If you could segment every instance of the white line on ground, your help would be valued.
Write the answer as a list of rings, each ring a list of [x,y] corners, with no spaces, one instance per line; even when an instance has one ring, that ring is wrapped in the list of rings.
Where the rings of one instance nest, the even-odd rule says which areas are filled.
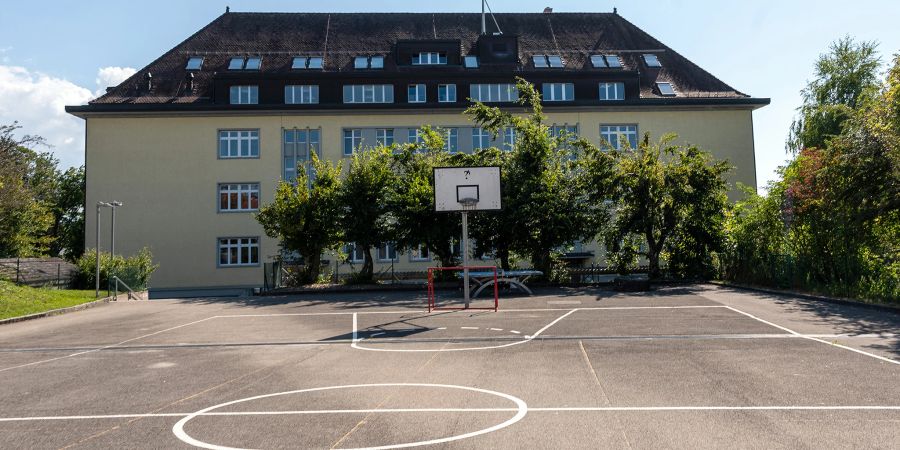
[[[476,327],[467,327],[463,326],[465,327],[461,327],[461,329],[468,330],[477,330],[480,328]]]
[[[774,327],[780,329],[797,336],[806,339],[841,348],[886,362],[898,365],[900,365],[900,361],[891,359],[840,344],[823,340],[816,337],[801,334],[788,328],[770,322],[730,306],[726,306],[728,309]]]
[[[494,331],[503,331],[503,329],[497,328],[489,328],[489,330]]]
[[[693,411],[853,411],[881,410],[886,411],[900,411],[900,406],[866,405],[804,406],[794,406],[774,405],[772,406],[646,406],[624,407],[529,407],[527,412],[599,412],[658,411],[662,412]],[[316,410],[257,411],[207,412],[192,415],[199,416],[258,416],[340,414],[379,414],[402,413],[453,413],[486,412],[515,412],[518,408],[396,408],[394,409],[352,409]],[[69,420],[89,420],[143,418],[185,417],[193,413],[141,413],[136,414],[122,414],[10,417],[0,418],[0,422],[56,421]]]
[[[510,332],[516,334],[520,334],[520,332],[516,330],[510,330]]]
[[[78,352],[58,357],[24,364],[0,369],[0,372],[4,372],[13,369],[22,368],[72,357],[103,350],[111,348],[148,337],[198,323],[215,318],[213,316],[169,328],[122,341],[117,343],[104,346],[93,349]]]
[[[300,313],[281,313],[259,314],[239,314],[217,315],[209,318],[236,318],[259,317],[302,316],[327,316],[360,314],[358,315],[373,314],[407,314],[428,313],[428,310],[397,310],[393,311],[368,311],[346,312],[322,312]],[[580,307],[575,309],[584,310],[633,310],[656,309],[684,309],[707,308],[728,308],[724,305],[685,305],[681,306],[620,306],[598,307]],[[499,309],[496,313],[515,312],[540,312],[569,311],[573,308],[520,308],[518,309]]]

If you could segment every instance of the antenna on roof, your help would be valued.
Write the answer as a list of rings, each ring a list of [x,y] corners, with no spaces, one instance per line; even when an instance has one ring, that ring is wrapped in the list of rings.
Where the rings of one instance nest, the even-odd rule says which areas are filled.
[[[615,6],[613,9],[613,14],[617,14],[617,9]]]
[[[486,28],[486,24],[485,7],[486,6],[497,29],[497,32],[493,33],[495,35],[502,35],[499,25],[489,5],[486,0],[482,0],[481,26],[481,34],[483,35],[487,34]]]
[[[225,12],[228,13],[230,12],[230,7],[228,6],[226,6],[226,8]]]

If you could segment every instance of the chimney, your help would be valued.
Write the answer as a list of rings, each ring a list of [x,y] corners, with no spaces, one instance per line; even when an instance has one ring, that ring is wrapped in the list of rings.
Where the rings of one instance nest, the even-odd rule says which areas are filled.
[[[553,11],[552,7],[548,7],[550,6],[546,7],[545,7],[543,11],[544,14],[551,14]]]

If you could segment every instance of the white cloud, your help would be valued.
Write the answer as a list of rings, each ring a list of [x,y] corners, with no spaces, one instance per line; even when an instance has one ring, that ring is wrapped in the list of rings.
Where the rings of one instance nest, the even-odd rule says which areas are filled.
[[[136,69],[129,67],[122,67],[111,66],[100,68],[98,71],[96,82],[98,88],[95,94],[99,96],[105,93],[107,87],[111,87],[116,86],[136,72]]]
[[[63,167],[83,165],[84,137],[84,124],[83,120],[67,114],[63,108],[67,105],[78,105],[87,103],[94,95],[90,90],[63,79],[57,78],[38,72],[33,72],[23,67],[0,65],[0,123],[7,124],[18,121],[23,134],[41,135],[52,147],[51,151],[59,158]]]

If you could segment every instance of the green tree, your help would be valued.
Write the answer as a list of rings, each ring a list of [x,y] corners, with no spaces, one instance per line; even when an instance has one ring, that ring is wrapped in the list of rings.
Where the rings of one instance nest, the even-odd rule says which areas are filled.
[[[848,36],[831,44],[829,52],[819,56],[816,62],[814,79],[808,83],[802,94],[803,103],[799,108],[799,117],[792,123],[786,147],[795,154],[804,148],[824,148],[830,139],[841,134],[846,121],[851,118],[855,109],[869,99],[878,89],[878,73],[881,63],[876,51],[878,45],[874,42],[857,42]]]
[[[359,274],[360,281],[372,281],[373,267],[372,247],[376,248],[392,240],[389,202],[389,194],[394,185],[396,177],[391,169],[391,149],[382,147],[355,152],[352,157],[348,171],[341,185],[340,202],[344,209],[340,222],[345,241],[352,242],[363,250],[364,262]]]
[[[70,168],[60,174],[53,208],[54,222],[52,234],[56,237],[50,249],[50,253],[63,255],[70,260],[77,260],[84,253],[84,237],[85,233],[84,214],[85,191],[86,185],[84,165],[76,168]]]
[[[727,163],[713,160],[710,155],[693,146],[686,147],[672,144],[675,135],[666,135],[656,144],[650,144],[647,133],[637,149],[625,149],[619,152],[614,185],[617,204],[611,227],[606,235],[607,246],[616,249],[616,244],[636,235],[643,239],[647,249],[641,253],[648,258],[650,279],[661,277],[660,261],[662,253],[667,250],[671,259],[678,262],[676,275],[702,273],[710,262],[710,253],[723,245],[724,212],[727,206],[725,174],[730,168]]]
[[[11,125],[0,125],[0,256],[39,256],[47,253],[54,237],[47,232],[53,221],[49,200],[53,194],[53,168],[48,167],[54,160],[46,154],[39,154],[27,147],[32,146],[43,145],[43,139],[36,136],[15,137],[16,130],[20,128],[16,122]]]
[[[544,123],[540,94],[525,79],[517,78],[517,85],[520,95],[518,103],[530,109],[528,115],[519,115],[478,103],[465,110],[476,124],[496,136],[507,128],[514,128],[516,143],[506,164],[502,200],[506,213],[499,215],[495,230],[500,233],[507,233],[509,241],[504,243],[489,235],[476,237],[486,242],[495,239],[494,244],[500,247],[508,245],[510,251],[528,256],[536,268],[547,276],[551,275],[553,263],[552,252],[561,247],[596,235],[597,225],[596,202],[588,201],[584,172],[579,169],[578,154],[568,138],[551,135],[550,130]]]
[[[263,227],[268,236],[280,239],[282,248],[289,252],[297,252],[303,257],[305,268],[300,282],[313,283],[318,279],[320,270],[322,253],[326,250],[336,250],[340,242],[340,220],[342,216],[340,182],[341,167],[318,159],[314,153],[311,162],[315,172],[311,180],[305,170],[299,170],[296,184],[281,182],[276,190],[274,203],[262,206],[255,217]]]
[[[397,177],[389,196],[390,210],[393,222],[391,232],[395,239],[398,250],[407,250],[424,244],[444,267],[456,265],[457,257],[452,250],[452,243],[461,236],[461,223],[459,215],[434,212],[434,188],[433,171],[434,167],[464,165],[467,156],[463,154],[450,154],[444,150],[444,141],[441,133],[428,127],[419,130],[423,141],[400,147],[392,157],[392,167]]]

